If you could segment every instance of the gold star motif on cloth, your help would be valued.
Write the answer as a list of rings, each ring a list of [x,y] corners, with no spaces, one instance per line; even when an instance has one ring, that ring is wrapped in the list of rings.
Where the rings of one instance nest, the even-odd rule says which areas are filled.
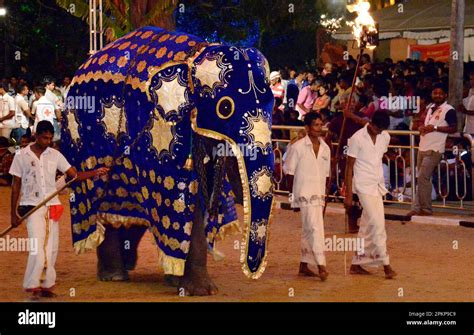
[[[241,133],[246,137],[248,142],[247,144],[261,149],[264,154],[269,154],[271,151],[271,131],[270,124],[268,118],[264,116],[262,110],[257,110],[257,114],[255,116],[248,113],[244,113],[244,118],[247,124],[241,129]]]
[[[169,81],[163,80],[160,88],[156,90],[156,92],[158,99],[158,104],[163,108],[165,115],[166,115],[172,111],[178,111],[179,106],[186,103],[186,99],[185,95],[186,87],[179,83],[177,75],[173,80]]]
[[[202,85],[205,85],[212,89],[215,83],[220,83],[220,76],[221,68],[217,64],[217,59],[205,59],[201,64],[197,66],[196,71],[196,77],[200,80]]]
[[[253,197],[257,197],[265,200],[271,197],[273,193],[272,173],[268,167],[265,166],[259,170],[254,171],[250,179],[250,183]]]
[[[102,102],[103,110],[103,121],[107,132],[115,138],[118,136],[120,116],[122,112],[123,108],[123,104],[118,104],[114,97],[112,97],[112,101],[110,103]],[[125,121],[126,115],[127,114],[123,113],[123,117],[122,126]]]
[[[153,146],[157,153],[160,160],[165,154],[171,155],[171,149],[172,143],[174,139],[173,128],[172,124],[167,122],[158,114],[157,114],[153,121],[153,125],[150,131],[152,139]]]
[[[260,219],[262,220],[253,221],[251,224],[251,229],[250,236],[252,240],[253,241],[257,244],[259,245],[263,245],[265,243],[266,239],[267,231],[267,227],[268,221],[264,219]]]
[[[71,110],[67,113],[68,127],[68,129],[73,140],[73,141],[77,141],[80,137],[78,130],[79,125],[78,124],[76,121],[75,115],[75,111]]]
[[[219,87],[224,87],[227,85],[226,76],[229,72],[233,71],[232,64],[224,62],[224,54],[222,52],[209,56],[208,56],[200,62],[201,63],[196,65],[196,78],[198,78],[203,88],[203,92],[207,92],[214,96],[215,94],[215,90]]]

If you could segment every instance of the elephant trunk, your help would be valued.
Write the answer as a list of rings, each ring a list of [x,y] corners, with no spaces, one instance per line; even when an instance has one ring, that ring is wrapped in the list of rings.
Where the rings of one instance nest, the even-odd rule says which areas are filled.
[[[242,150],[238,150],[236,155],[242,188],[244,215],[244,225],[245,229],[243,242],[241,246],[241,260],[243,272],[249,277],[255,279],[259,278],[265,270],[268,241],[269,224],[273,205],[273,160],[274,158],[272,153],[257,149],[255,150],[249,150],[250,154],[243,154]]]

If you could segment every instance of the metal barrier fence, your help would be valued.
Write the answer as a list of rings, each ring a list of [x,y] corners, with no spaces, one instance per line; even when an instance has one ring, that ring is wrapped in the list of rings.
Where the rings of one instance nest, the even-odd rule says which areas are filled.
[[[432,207],[458,209],[474,211],[474,207],[470,206],[466,207],[466,199],[469,189],[474,191],[474,158],[472,150],[474,146],[473,136],[467,134],[456,133],[448,137],[454,139],[466,139],[469,143],[469,148],[456,145],[451,148],[447,148],[434,174],[433,184],[436,185],[436,198],[441,200],[433,203]],[[387,203],[395,203],[411,205],[415,198],[416,182],[416,173],[412,173],[412,167],[416,166],[417,153],[416,136],[420,136],[418,131],[388,131],[391,137],[409,137],[409,145],[390,145],[389,150],[384,157],[384,175],[390,194],[383,199]],[[283,158],[286,147],[291,140],[272,138],[275,161],[276,166],[280,163],[280,168],[275,171],[275,192],[288,195],[289,191],[285,189],[283,184],[284,176],[282,165]],[[336,174],[335,183],[339,194],[342,186],[344,171],[339,171],[339,162],[335,168]],[[289,133],[296,133],[305,128],[294,126],[275,126],[271,130],[285,131]],[[471,168],[470,171],[461,157],[470,152]],[[332,194],[328,197],[344,199],[339,195]],[[453,158],[446,158],[450,152]],[[345,155],[345,149],[340,151]],[[332,143],[334,147],[339,143]],[[449,197],[454,198],[454,200],[448,200]],[[454,183],[454,194],[452,187]],[[470,185],[467,184],[470,178]],[[326,132],[327,128],[322,130]]]

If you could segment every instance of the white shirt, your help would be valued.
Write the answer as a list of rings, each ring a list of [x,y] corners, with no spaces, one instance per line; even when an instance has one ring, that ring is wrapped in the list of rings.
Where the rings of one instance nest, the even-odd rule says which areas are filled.
[[[46,91],[44,97],[46,97],[50,102],[54,104],[55,108],[55,110],[60,109],[60,106],[61,102],[57,95],[56,94],[50,90],[46,89]],[[54,118],[56,118],[55,116]]]
[[[38,123],[43,120],[47,120],[54,124],[55,109],[55,105],[48,100],[45,96],[42,96],[42,97],[33,103],[32,111],[34,112],[35,116],[35,121],[34,125],[33,132],[36,132],[36,128]]]
[[[375,196],[384,195],[388,192],[385,186],[382,160],[384,155],[387,151],[390,140],[390,135],[385,131],[376,136],[375,145],[367,129],[368,123],[365,127],[357,131],[348,141],[348,150],[347,155],[356,159],[354,166],[353,187],[353,192]]]
[[[68,93],[71,85],[67,86],[63,86],[59,88],[60,91],[64,99],[66,99]]]
[[[65,173],[71,166],[63,155],[58,151],[52,148],[48,148],[41,154],[40,159],[31,151],[31,144],[20,150],[14,157],[9,173],[14,176],[21,178],[21,192],[20,205],[26,205],[35,206],[45,199],[49,195],[56,191],[56,171],[58,170]],[[57,196],[47,202],[47,206],[61,204]]]
[[[445,151],[446,140],[449,134],[436,131],[420,136],[419,151],[427,151],[432,150],[436,152],[442,153],[446,152]],[[445,102],[434,110],[435,105],[431,103],[428,107],[428,112],[425,119],[424,125],[431,125],[441,127],[445,127],[449,125],[445,118],[448,111],[449,111],[455,108]]]
[[[470,134],[474,134],[474,115],[466,115],[465,123],[464,132]],[[469,92],[469,96],[467,98],[463,99],[463,103],[464,107],[468,110],[474,110],[474,88],[471,88]]]
[[[29,109],[28,104],[25,97],[20,94],[17,94],[15,98],[15,117],[17,122],[17,126],[20,127],[20,126],[25,129],[29,127],[29,121],[24,111],[28,110]]]
[[[10,111],[15,111],[15,99],[7,93],[5,95],[1,96],[0,97],[0,117],[4,117],[10,113]],[[14,116],[10,119],[6,120],[1,123],[2,127],[9,128],[13,128],[12,126],[15,121],[14,120]]]
[[[314,205],[324,205],[324,200],[326,192],[326,179],[330,174],[330,160],[331,154],[329,146],[320,138],[320,145],[317,158],[313,149],[313,144],[308,135],[293,144],[284,163],[284,171],[288,174],[294,175],[292,207],[304,207]]]

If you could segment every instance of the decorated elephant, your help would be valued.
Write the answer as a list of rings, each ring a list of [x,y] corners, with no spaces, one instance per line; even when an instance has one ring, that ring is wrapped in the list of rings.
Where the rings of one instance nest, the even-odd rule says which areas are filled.
[[[269,86],[269,68],[266,59],[258,50],[210,43],[192,35],[167,31],[154,27],[143,27],[111,43],[90,57],[77,71],[70,87],[62,122],[62,150],[70,161],[80,172],[106,165],[110,170],[109,174],[93,181],[89,180],[75,185],[70,200],[73,241],[76,254],[97,247],[99,280],[128,280],[128,271],[134,268],[137,257],[137,246],[147,228],[153,234],[160,253],[160,263],[167,278],[191,295],[214,294],[217,289],[207,274],[207,250],[213,250],[216,240],[240,229],[235,207],[237,201],[242,201],[244,226],[241,259],[243,273],[250,278],[259,278],[265,269],[268,246],[268,231],[273,201],[272,185],[273,155],[271,140],[271,120],[273,96]]]

